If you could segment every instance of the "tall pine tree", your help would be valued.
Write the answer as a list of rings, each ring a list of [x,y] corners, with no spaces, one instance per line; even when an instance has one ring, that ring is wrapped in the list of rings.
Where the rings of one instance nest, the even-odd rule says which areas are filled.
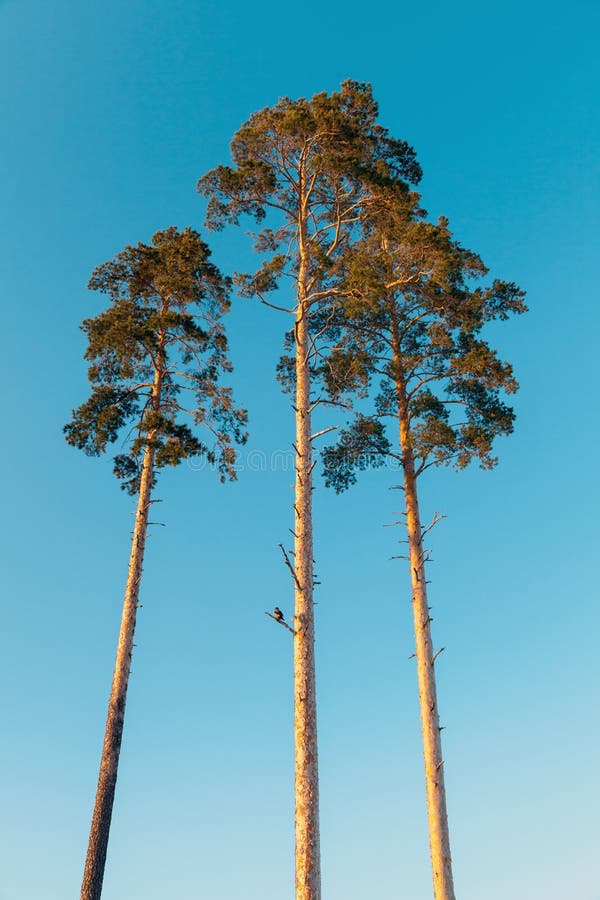
[[[295,481],[293,566],[287,557],[293,576],[295,597],[294,684],[296,876],[296,900],[321,900],[318,795],[318,771],[313,594],[314,578],[312,504],[313,448],[312,413],[323,400],[311,392],[312,318],[328,307],[339,291],[338,273],[369,199],[369,186],[404,179],[417,182],[421,174],[410,146],[391,137],[376,121],[378,109],[368,85],[346,81],[338,92],[317,94],[311,99],[283,100],[252,115],[236,134],[231,145],[233,166],[219,166],[199,180],[198,190],[208,198],[207,226],[218,229],[247,215],[261,225],[254,247],[265,258],[257,272],[237,278],[242,294],[259,297],[267,304],[286,311],[293,319],[289,359],[294,390],[296,474]],[[273,301],[272,294],[282,282],[290,285],[294,298],[287,307]]]
[[[337,312],[312,323],[324,346],[316,350],[316,372],[325,382],[333,402],[345,397],[372,399],[365,412],[363,406],[335,444],[323,452],[326,482],[340,492],[355,482],[357,470],[382,465],[389,457],[402,466],[415,637],[431,854],[435,900],[454,900],[454,892],[434,664],[437,655],[433,649],[427,593],[426,561],[417,487],[418,478],[432,465],[449,465],[461,470],[474,460],[487,469],[497,462],[492,453],[494,438],[511,433],[514,415],[502,396],[518,389],[510,365],[502,361],[479,333],[487,322],[525,311],[522,292],[514,284],[496,281],[489,287],[473,287],[487,272],[480,258],[454,241],[444,218],[433,224],[426,222],[417,195],[392,185],[373,193],[362,240],[355,245],[346,261],[343,299],[338,302]]]
[[[125,451],[114,457],[114,470],[124,489],[138,498],[126,588],[96,796],[80,900],[97,900],[101,896],[123,730],[125,708],[152,491],[159,469],[193,458],[204,458],[215,465],[222,480],[235,478],[235,442],[245,442],[246,413],[234,405],[230,388],[220,385],[220,377],[231,370],[222,318],[229,308],[230,283],[210,261],[210,250],[194,230],[170,228],[155,234],[150,245],[129,246],[93,272],[88,288],[107,294],[112,304],[103,313],[82,323],[89,342],[84,356],[89,362],[90,398],[75,410],[64,430],[68,443],[95,457],[105,452],[108,445],[122,439]]]

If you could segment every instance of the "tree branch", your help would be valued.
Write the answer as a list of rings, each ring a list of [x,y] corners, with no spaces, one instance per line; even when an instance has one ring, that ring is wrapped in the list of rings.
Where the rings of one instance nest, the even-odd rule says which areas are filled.
[[[296,574],[295,569],[290,560],[287,552],[284,546],[281,542],[278,546],[279,546],[283,555],[285,563],[291,574],[299,591],[302,591],[303,589],[298,578]]]
[[[283,620],[276,617],[271,613],[267,611],[264,611],[266,615],[273,619],[273,620],[287,629],[292,635],[296,635],[298,633],[293,629]]]

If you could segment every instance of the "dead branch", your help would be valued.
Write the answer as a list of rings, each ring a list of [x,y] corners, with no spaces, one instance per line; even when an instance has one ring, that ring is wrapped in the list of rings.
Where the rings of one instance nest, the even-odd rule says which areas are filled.
[[[285,564],[288,568],[296,584],[297,588],[301,591],[303,590],[295,571],[295,569],[291,562],[288,554],[283,544],[281,542],[278,546],[280,548],[284,558]]]
[[[321,430],[311,435],[310,440],[312,441],[321,436],[336,429],[340,426],[335,425]]]
[[[441,647],[432,657],[431,664],[433,665],[438,657],[445,649],[445,647]]]
[[[283,307],[274,304],[266,300],[263,295],[257,292],[256,296],[257,296],[260,302],[264,305],[275,310],[290,314],[295,314],[296,310]]]
[[[308,410],[309,414],[313,412],[319,404],[326,405],[348,409],[352,409],[352,405],[350,403],[346,403],[339,401],[335,401],[327,400],[324,398],[320,397],[312,403]]]
[[[430,531],[434,528],[437,523],[446,517],[446,516],[436,511],[432,520],[430,524],[423,528],[422,526],[421,535],[421,539]]]
[[[298,633],[282,619],[277,618],[271,613],[267,611],[264,611],[266,615],[273,619],[273,620],[287,629],[292,635],[296,635]]]

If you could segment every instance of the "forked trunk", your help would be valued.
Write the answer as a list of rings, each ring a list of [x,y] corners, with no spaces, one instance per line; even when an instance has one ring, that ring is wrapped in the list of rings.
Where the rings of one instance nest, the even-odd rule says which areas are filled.
[[[435,900],[455,900],[453,881],[441,740],[435,678],[435,656],[432,644],[422,534],[414,459],[410,437],[410,425],[406,392],[402,371],[398,335],[394,332],[393,337],[395,360],[400,444],[402,453],[405,505],[411,577],[419,698],[423,743],[429,834]]]
[[[155,447],[148,443],[144,452],[126,588],[111,691],[109,697],[108,712],[96,795],[80,897],[80,900],[100,900],[102,888],[117,777],[123,730],[125,709],[142,572],[154,473]],[[162,384],[162,373],[160,369],[156,371],[152,390],[154,411],[159,410]],[[162,352],[162,339],[159,343],[159,353]]]
[[[309,371],[308,366],[309,341],[307,311],[300,302],[296,323],[296,466],[295,493],[295,590],[294,693],[295,778],[296,890],[296,900],[321,900],[320,864],[318,767],[313,590],[314,577],[312,519],[312,457]]]

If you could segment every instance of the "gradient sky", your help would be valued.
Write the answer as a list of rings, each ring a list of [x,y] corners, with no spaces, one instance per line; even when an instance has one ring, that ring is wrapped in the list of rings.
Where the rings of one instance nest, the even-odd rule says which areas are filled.
[[[1,275],[4,298],[1,579],[0,900],[70,900],[78,895],[95,786],[129,550],[132,503],[119,489],[108,460],[91,460],[64,444],[61,427],[87,393],[80,320],[101,310],[103,300],[85,291],[90,270],[122,249],[171,224],[201,228],[204,208],[194,183],[207,169],[228,159],[228,140],[250,113],[277,100],[336,89],[345,77],[372,82],[384,126],[414,145],[425,173],[421,189],[431,215],[446,214],[458,240],[481,254],[494,275],[516,281],[528,291],[529,315],[495,328],[490,337],[517,369],[516,434],[499,444],[501,463],[493,473],[438,471],[422,481],[423,514],[446,513],[433,538],[434,643],[447,647],[437,666],[457,896],[463,900],[598,900],[598,770],[597,409],[599,142],[597,46],[600,14],[593,0],[428,3],[257,3],[167,0],[0,0]],[[291,472],[256,463],[292,443],[292,417],[273,377],[286,320],[257,304],[237,299],[228,323],[238,398],[250,411],[251,437],[237,483],[222,487],[212,473],[183,466],[159,480],[160,520],[149,541],[105,887],[104,900],[290,900],[293,896],[293,776],[291,646],[288,635],[262,614],[277,603],[289,615],[293,593],[277,548],[291,524]],[[427,900],[431,891],[408,575],[402,562],[390,562],[401,534],[383,527],[398,508],[397,473],[381,469],[339,498],[319,484],[316,493],[317,622],[324,900]],[[249,243],[240,228],[208,238],[225,270],[250,266]]]

